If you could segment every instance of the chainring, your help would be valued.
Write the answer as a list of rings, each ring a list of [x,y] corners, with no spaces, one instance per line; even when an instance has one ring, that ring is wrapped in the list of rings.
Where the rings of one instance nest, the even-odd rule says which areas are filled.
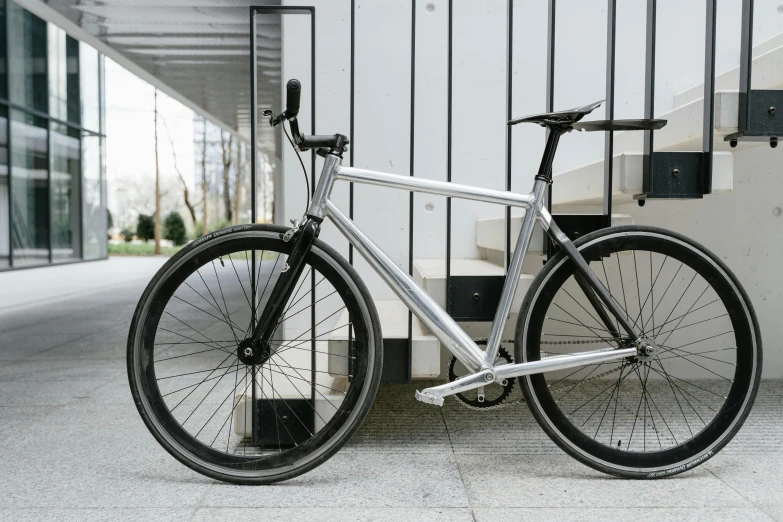
[[[505,385],[498,383],[487,384],[486,388],[496,389],[502,387],[502,391],[495,397],[491,399],[485,397],[483,401],[479,401],[479,397],[478,392],[475,398],[467,398],[463,393],[458,393],[454,395],[464,406],[475,409],[485,409],[498,407],[511,393],[514,387],[514,383],[516,379],[507,379]],[[503,364],[503,361],[508,364],[512,364],[513,360],[507,351],[501,346],[498,351],[496,360],[496,364]],[[449,361],[448,366],[448,378],[451,383],[462,376],[456,375],[455,367],[457,362],[456,358],[452,356]]]

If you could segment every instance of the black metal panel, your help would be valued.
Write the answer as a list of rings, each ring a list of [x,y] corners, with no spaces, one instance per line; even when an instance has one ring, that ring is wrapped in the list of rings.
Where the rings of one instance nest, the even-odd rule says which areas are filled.
[[[714,96],[715,30],[717,0],[707,0],[706,13],[705,46],[703,131],[702,152],[654,152],[654,130],[647,130],[644,134],[643,183],[643,193],[633,196],[643,204],[645,199],[701,198],[712,191],[712,175]],[[645,98],[645,118],[652,119],[655,113],[656,50],[657,18],[657,0],[647,0]]]
[[[505,276],[451,276],[448,285],[447,311],[456,321],[466,321],[489,322],[493,321],[505,281]]]
[[[602,214],[557,214],[552,216],[558,227],[573,241],[587,234],[610,226],[610,217]],[[548,257],[554,255],[556,251],[552,241],[547,239],[547,249]]]
[[[388,384],[402,384],[411,382],[411,344],[408,339],[383,339],[384,354],[383,367],[381,377],[381,382]]]
[[[728,141],[739,139],[745,141],[769,141],[770,137],[783,137],[783,90],[752,90],[749,94],[740,92],[740,111],[747,107],[747,112],[744,118],[747,127],[741,129],[738,133],[723,138]]]
[[[312,401],[303,399],[287,398],[276,398],[274,399],[257,399],[255,402],[258,421],[258,431],[254,441],[263,448],[277,449],[279,447],[285,449],[304,442],[310,438],[315,428],[315,419]]]
[[[666,199],[689,198],[702,198],[704,193],[705,179],[711,175],[705,162],[709,156],[702,152],[676,152],[662,151],[653,153],[653,161],[644,161],[643,186],[644,193],[633,197],[637,199]]]

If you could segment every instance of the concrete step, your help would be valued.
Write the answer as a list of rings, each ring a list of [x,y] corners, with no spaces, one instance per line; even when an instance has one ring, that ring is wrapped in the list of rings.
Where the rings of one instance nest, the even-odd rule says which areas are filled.
[[[506,230],[504,217],[495,217],[491,218],[484,218],[477,220],[476,231],[476,245],[487,250],[488,259],[498,259],[502,260],[505,249],[505,238]],[[515,246],[516,240],[520,231],[526,210],[512,211],[511,224],[512,252]],[[543,228],[536,226],[528,251],[528,255],[543,255]],[[626,214],[612,214],[612,226],[633,224],[633,217]],[[564,188],[559,188],[556,192],[561,192]]]
[[[600,160],[581,167],[555,175],[553,197],[556,212],[559,206],[600,204],[603,199],[604,160]],[[639,152],[618,154],[614,156],[612,192],[612,200],[614,205],[632,203],[634,195],[642,193],[643,181],[643,154]],[[733,155],[728,152],[715,152],[713,167],[713,193],[726,193],[733,190]]]
[[[425,259],[413,261],[413,275],[415,280],[437,301],[439,305],[445,308],[446,280],[446,266],[445,259]],[[490,261],[478,259],[451,259],[451,276],[505,276],[505,271],[503,267]],[[534,276],[529,274],[521,274],[520,279],[512,306],[512,310],[518,310],[526,292]]]
[[[417,317],[413,316],[412,325],[411,379],[424,379],[437,377],[440,373],[440,344],[437,339]],[[400,300],[376,300],[375,304],[379,315],[384,342],[404,340],[408,340],[408,309]],[[328,340],[329,366],[329,372],[336,374],[347,374],[348,364],[348,327],[346,326],[331,333]],[[348,312],[344,311],[341,317],[335,324],[348,324]],[[388,358],[385,364],[393,364],[392,359]]]

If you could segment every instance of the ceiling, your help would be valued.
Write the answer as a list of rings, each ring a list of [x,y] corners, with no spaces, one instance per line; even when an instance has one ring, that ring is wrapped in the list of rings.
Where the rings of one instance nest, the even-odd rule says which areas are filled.
[[[259,0],[41,0],[45,4],[149,73],[207,112],[246,137],[250,137],[250,5],[279,5],[281,1]],[[282,107],[280,92],[281,60],[281,32],[280,15],[258,15],[258,109]],[[275,154],[275,132],[266,125],[259,125],[259,146]]]

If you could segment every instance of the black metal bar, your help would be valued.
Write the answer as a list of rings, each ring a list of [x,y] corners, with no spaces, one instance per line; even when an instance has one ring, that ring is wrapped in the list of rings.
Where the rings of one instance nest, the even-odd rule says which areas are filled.
[[[705,194],[711,193],[712,185],[714,122],[715,61],[716,45],[716,24],[717,0],[706,0],[705,56],[704,105],[703,140],[703,145],[702,149],[705,154],[702,176],[702,187]]]
[[[414,177],[415,128],[414,126],[415,110],[415,85],[416,19],[416,0],[411,0],[411,45],[410,98],[409,167],[409,176]],[[414,243],[414,192],[410,190],[409,199],[409,243],[408,262],[409,274],[413,275]],[[408,354],[412,354],[412,328],[413,316],[410,310],[408,312]]]
[[[50,116],[47,112],[38,110],[14,103],[6,99],[0,98],[0,104],[8,106],[9,110],[13,109],[22,112],[28,113],[62,125],[77,129],[82,132],[95,136],[99,136],[106,137],[105,132],[102,130],[98,132],[85,128],[81,124],[77,124]]]
[[[754,0],[743,0],[742,11],[741,47],[740,56],[739,93],[739,106],[738,123],[739,131],[747,130],[750,126],[750,107],[752,80],[752,52],[753,30],[754,6]]]
[[[647,0],[646,29],[646,54],[645,87],[645,104],[644,117],[650,119],[654,117],[654,94],[655,72],[655,51],[657,0]],[[654,147],[652,130],[648,130],[644,132],[644,153],[643,166],[645,179],[652,179],[653,167],[653,153]],[[652,187],[644,187],[645,191],[653,188]]]
[[[512,114],[513,58],[513,0],[507,0],[507,84],[506,109],[507,121],[513,118]],[[512,134],[513,126],[506,125],[506,180],[505,191],[512,191]],[[507,206],[505,210],[505,263],[506,271],[510,265],[511,251],[511,207]]]
[[[556,26],[556,0],[548,0],[547,25],[547,46],[546,97],[546,112],[554,112],[555,71]],[[552,207],[552,185],[550,184],[547,190],[547,196],[546,207],[551,213]],[[547,253],[549,243],[545,236],[544,240],[543,251]],[[548,139],[549,131],[547,131],[547,141]]]
[[[354,147],[355,149],[354,136],[354,88],[355,42],[355,0],[351,0],[351,31],[350,80],[350,106],[349,111],[350,125],[349,134],[350,138],[349,161],[350,166],[354,167]],[[352,181],[349,185],[349,217],[352,221],[354,217],[354,184]],[[351,351],[353,334],[352,320],[349,314],[348,337],[348,345],[349,355],[352,355]],[[354,246],[349,242],[348,261],[353,266]],[[348,359],[351,364],[353,359]],[[349,373],[354,373],[351,369]]]
[[[316,384],[316,334],[315,330],[316,326],[316,292],[315,288],[316,284],[316,275],[315,270],[311,270],[311,327],[312,331],[311,346],[311,397],[312,405],[315,406]],[[316,100],[315,96],[316,86],[316,31],[315,8],[310,7],[311,27],[311,127],[313,135],[317,135],[316,128]],[[316,151],[311,149],[311,197],[314,195],[316,186],[315,172],[316,168]]]
[[[350,68],[350,106],[349,111],[350,125],[349,136],[350,134],[349,164],[352,168],[354,165],[354,153],[355,145],[354,126],[355,106],[354,102],[355,80],[355,0],[351,0],[351,45]],[[354,184],[352,181],[349,185],[349,217],[352,221],[354,217]],[[348,258],[349,264],[353,265],[353,260],[354,252],[353,245],[349,242],[349,249]],[[349,340],[351,331],[349,326]]]
[[[447,74],[447,181],[451,183],[452,177],[452,55],[453,33],[453,0],[449,0],[448,27],[448,51]],[[446,197],[446,250],[445,295],[447,310],[449,306],[451,294],[450,286],[451,268],[451,197]]]
[[[252,6],[250,10],[251,38],[251,148],[251,223],[255,224],[257,220],[256,207],[257,141],[258,111],[257,104],[257,32],[256,11]],[[255,405],[257,401],[256,378],[256,367],[252,364],[250,371],[252,381],[251,392],[252,407],[251,412],[251,441],[256,444],[258,437],[260,421]],[[255,329],[257,313],[256,308],[256,251],[252,249],[251,256],[252,265],[251,276],[251,331]],[[203,226],[206,228],[206,221]]]
[[[616,48],[616,0],[607,0],[607,49],[606,72],[606,120],[614,120],[615,76]],[[614,150],[613,141],[613,131],[609,131],[605,135],[604,174],[604,194],[602,211],[605,217],[605,227],[611,227],[612,205],[613,161]]]
[[[13,242],[13,214],[12,210],[13,206],[12,175],[12,145],[11,122],[11,108],[7,106],[7,112],[6,117],[7,123],[7,158],[8,174],[7,178],[8,196],[8,260],[10,269],[14,269]],[[4,57],[6,65],[8,63],[7,56],[10,45],[9,27],[10,23],[7,11],[8,2],[4,2],[3,8],[5,11],[4,15],[5,29],[5,46],[6,56]],[[11,87],[10,74],[6,73],[6,91],[10,97]]]

